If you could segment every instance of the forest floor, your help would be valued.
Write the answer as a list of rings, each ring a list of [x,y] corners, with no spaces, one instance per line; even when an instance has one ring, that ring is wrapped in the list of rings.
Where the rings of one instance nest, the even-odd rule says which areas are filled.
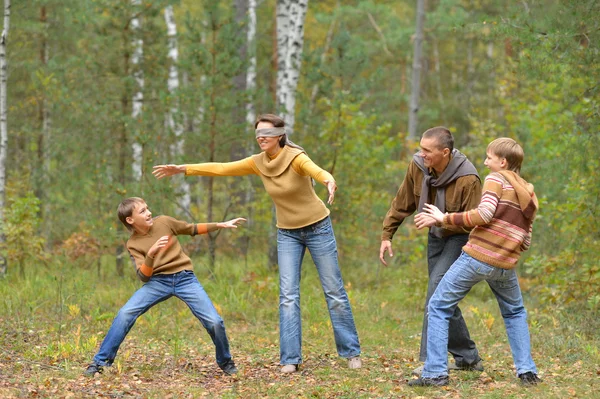
[[[407,385],[412,370],[420,364],[417,359],[426,279],[425,265],[362,268],[343,271],[361,339],[363,369],[349,370],[345,359],[338,358],[324,299],[312,264],[309,258],[305,263],[302,277],[303,363],[298,373],[287,375],[279,373],[277,272],[255,272],[245,267],[216,270],[213,279],[199,271],[199,277],[225,320],[232,352],[239,369],[236,376],[225,376],[214,362],[214,347],[205,331],[183,303],[174,298],[160,304],[138,319],[122,346],[114,365],[91,379],[82,374],[98,347],[117,311],[140,284],[130,276],[119,278],[107,272],[98,279],[96,271],[64,267],[60,270],[41,269],[37,276],[10,276],[0,282],[0,398],[288,398],[600,398],[600,317],[585,307],[542,306],[526,295],[529,281],[522,279],[531,332],[533,352],[543,383],[533,387],[524,387],[518,383],[498,306],[488,287],[482,284],[476,286],[461,305],[467,324],[484,360],[485,372],[452,372],[449,386],[441,388],[412,388]]]

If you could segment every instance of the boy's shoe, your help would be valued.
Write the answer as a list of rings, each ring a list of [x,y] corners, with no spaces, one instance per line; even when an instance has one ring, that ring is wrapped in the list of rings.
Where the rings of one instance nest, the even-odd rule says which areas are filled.
[[[484,371],[483,361],[479,360],[476,364],[470,365],[457,364],[453,362],[448,364],[448,370],[451,371],[480,371],[480,372]],[[413,370],[411,374],[415,376],[419,376],[422,374],[424,366],[422,365]]]
[[[100,375],[103,371],[103,366],[98,365],[94,363],[93,363],[89,365],[88,366],[86,370],[85,370],[83,374],[86,376],[93,377],[96,373],[100,373]]]
[[[355,356],[357,357],[352,357],[348,359],[348,368],[353,369],[360,369],[362,366],[362,360],[359,358],[361,357]]]
[[[518,377],[523,385],[529,385],[527,386],[533,385],[537,385],[537,384],[542,382],[542,381],[537,375],[532,372],[525,372],[527,373],[519,374]]]
[[[284,365],[281,369],[281,373],[288,374],[293,373],[298,371],[298,365],[294,364],[287,364],[289,365]]]
[[[233,360],[229,360],[229,361],[219,366],[224,373],[228,375],[232,375],[237,373],[239,371],[238,370]]]
[[[408,383],[409,386],[416,387],[444,386],[448,385],[449,381],[449,376],[442,376],[440,377],[430,378],[424,377],[420,377],[416,379],[410,380]]]
[[[478,371],[483,372],[484,370],[483,362],[484,361],[480,360],[474,364],[471,365],[463,363],[462,362],[458,364],[454,362],[448,364],[448,370],[451,371]]]

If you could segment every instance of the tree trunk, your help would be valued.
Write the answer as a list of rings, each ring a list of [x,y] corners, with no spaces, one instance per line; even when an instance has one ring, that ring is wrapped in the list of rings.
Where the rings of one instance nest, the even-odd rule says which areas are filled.
[[[5,196],[6,178],[6,166],[8,137],[7,126],[7,42],[10,25],[10,0],[4,0],[4,26],[0,40],[0,224],[4,221]],[[5,276],[7,269],[7,260],[4,256],[0,255],[0,276]],[[0,232],[0,244],[6,243],[6,238],[3,232]]]
[[[302,54],[304,38],[304,26],[305,18],[308,6],[308,0],[277,0],[277,56],[278,63],[277,80],[277,107],[278,111],[284,119],[289,132],[293,132],[295,120],[295,102],[297,86],[300,72]]]
[[[49,208],[50,204],[47,191],[50,184],[50,134],[51,120],[48,100],[44,91],[39,101],[39,117],[41,130],[38,141],[38,167],[39,173],[38,186],[36,196],[40,199],[41,205],[40,209],[43,220],[49,213]],[[40,62],[44,69],[47,67],[49,58],[49,50],[47,38],[48,21],[46,6],[42,6],[40,10],[40,23],[43,24],[43,31],[41,35],[40,52]],[[48,239],[48,229],[46,225],[42,233]]]
[[[133,75],[137,86],[132,97],[132,110],[131,114],[132,124],[135,130],[139,132],[139,119],[142,113],[143,103],[144,74],[141,65],[143,54],[143,40],[141,37],[141,18],[136,15],[142,0],[131,0],[134,11],[134,15],[131,20],[131,24],[132,44],[133,50],[131,58]],[[132,164],[133,176],[136,181],[142,181],[143,169],[143,147],[139,141],[139,134],[132,144]]]
[[[435,35],[432,39],[433,50],[434,56],[434,67],[436,74],[436,81],[438,100],[441,112],[443,122],[447,127],[446,112],[445,101],[443,93],[442,81],[439,50],[437,37],[436,39]]]
[[[165,9],[164,15],[167,27],[168,43],[168,57],[172,63],[169,68],[168,89],[170,100],[170,108],[167,117],[167,121],[168,129],[174,133],[175,139],[175,143],[171,147],[171,152],[174,159],[182,159],[184,155],[184,150],[185,140],[183,136],[184,130],[184,124],[180,121],[186,118],[180,116],[179,97],[179,89],[180,83],[178,69],[178,60],[179,56],[178,49],[177,28],[174,16],[172,5],[168,5]],[[178,190],[180,213],[189,216],[191,202],[190,187],[185,177],[179,177],[180,179]]]
[[[409,113],[408,135],[408,139],[413,141],[417,139],[418,119],[419,100],[420,90],[420,83],[421,61],[423,34],[425,11],[425,0],[417,0],[416,29],[414,44],[413,64],[411,93]]]

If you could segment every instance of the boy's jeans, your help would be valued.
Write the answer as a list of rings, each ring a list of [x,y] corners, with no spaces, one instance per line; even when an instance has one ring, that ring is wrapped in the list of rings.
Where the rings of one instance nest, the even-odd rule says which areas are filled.
[[[505,324],[514,362],[519,375],[530,371],[537,374],[537,370],[531,355],[530,338],[527,322],[527,313],[524,307],[521,293],[515,269],[507,270],[494,267],[475,259],[463,252],[442,279],[429,303],[427,355],[422,377],[433,378],[448,375],[447,364],[448,330],[448,321],[457,305],[475,284],[483,280],[487,281],[497,299]]]
[[[198,318],[209,334],[215,346],[217,364],[222,365],[231,360],[228,340],[223,322],[207,294],[192,271],[185,270],[174,274],[161,274],[155,275],[137,291],[119,311],[112,324],[98,352],[92,360],[96,365],[109,366],[113,363],[120,345],[123,341],[139,316],[140,316],[153,306],[173,296],[177,297],[186,303],[194,315]]]
[[[330,219],[328,217],[318,222],[303,228],[295,229],[278,229],[278,255],[280,278],[280,361],[282,365],[302,363],[301,348],[300,284],[301,274],[301,267],[306,248],[309,250],[317,269],[329,311],[338,353],[341,357],[348,358],[360,355],[360,345],[351,309],[338,264],[336,241]]]
[[[430,233],[428,237],[427,253],[428,267],[428,283],[424,313],[419,360],[425,362],[427,355],[428,319],[428,308],[429,302],[442,278],[462,253],[462,247],[468,242],[468,234],[458,234],[440,238]],[[468,329],[459,307],[456,306],[453,314],[449,321],[449,333],[448,350],[454,358],[456,366],[467,366],[476,364],[481,359],[478,352],[475,342],[471,339]]]

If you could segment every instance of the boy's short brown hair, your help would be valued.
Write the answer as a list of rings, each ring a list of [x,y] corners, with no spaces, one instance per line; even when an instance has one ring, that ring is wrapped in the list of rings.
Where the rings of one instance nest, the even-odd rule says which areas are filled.
[[[144,199],[137,197],[131,197],[124,200],[119,204],[118,209],[118,218],[129,231],[133,230],[132,226],[128,223],[126,219],[132,216],[134,210],[136,205],[141,203],[145,203]]]
[[[507,169],[519,174],[524,157],[524,152],[522,147],[514,140],[510,138],[499,138],[494,140],[488,145],[487,150],[498,157],[506,159],[508,165]]]

